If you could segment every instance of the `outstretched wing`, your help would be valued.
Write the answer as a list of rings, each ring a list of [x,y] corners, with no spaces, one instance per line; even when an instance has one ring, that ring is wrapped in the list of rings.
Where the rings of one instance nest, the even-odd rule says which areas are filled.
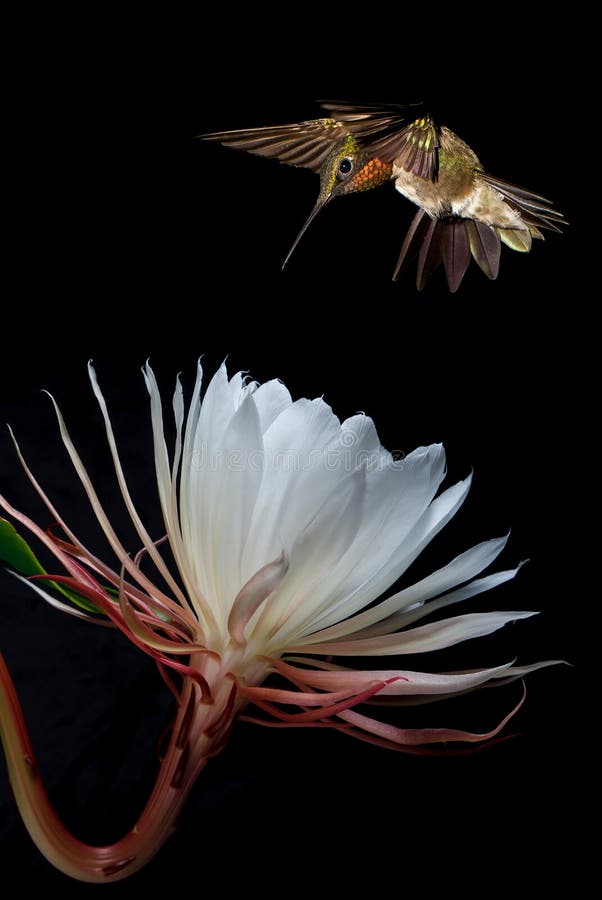
[[[327,111],[350,132],[357,135],[368,149],[381,159],[420,177],[436,182],[438,170],[439,129],[429,115],[424,115],[406,124],[411,111],[411,107],[372,104],[368,105],[358,105],[350,103],[325,101],[320,104]]]
[[[230,147],[241,149],[262,156],[276,158],[282,162],[311,169],[318,172],[333,146],[349,132],[342,123],[333,118],[323,118],[294,124],[219,132],[200,135],[203,140],[215,141]]]

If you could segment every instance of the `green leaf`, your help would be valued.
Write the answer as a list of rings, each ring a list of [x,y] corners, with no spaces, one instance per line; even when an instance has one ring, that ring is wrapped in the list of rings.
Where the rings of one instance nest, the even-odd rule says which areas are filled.
[[[0,517],[0,558],[17,571],[26,576],[37,574],[46,574],[41,565],[28,545],[19,535],[11,523]]]
[[[17,532],[11,523],[0,517],[0,559],[6,563],[17,572],[27,577],[34,575],[48,575],[27,543]],[[102,610],[93,603],[70,589],[56,583],[49,578],[45,583],[56,589],[71,602],[85,611],[102,614]]]

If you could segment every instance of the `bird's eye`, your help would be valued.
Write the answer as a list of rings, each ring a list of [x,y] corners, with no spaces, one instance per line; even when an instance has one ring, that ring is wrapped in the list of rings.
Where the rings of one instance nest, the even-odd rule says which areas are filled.
[[[353,160],[349,158],[343,158],[340,162],[338,168],[338,174],[345,177],[350,174],[353,168]]]

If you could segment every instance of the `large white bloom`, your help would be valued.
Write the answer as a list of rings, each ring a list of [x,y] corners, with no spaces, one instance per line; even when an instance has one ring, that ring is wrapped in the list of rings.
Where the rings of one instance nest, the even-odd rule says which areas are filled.
[[[263,713],[246,718],[267,724],[332,726],[352,735],[400,749],[446,741],[479,741],[497,734],[507,719],[485,735],[445,728],[405,729],[373,719],[351,708],[376,695],[423,698],[469,690],[492,680],[504,683],[548,663],[436,674],[393,668],[352,669],[332,662],[331,657],[375,657],[425,653],[490,633],[533,612],[521,611],[471,613],[415,624],[424,618],[512,579],[519,567],[482,575],[507,544],[504,536],[468,548],[437,571],[383,600],[379,600],[458,510],[469,491],[470,477],[440,492],[445,473],[443,446],[421,447],[399,461],[381,446],[372,420],[361,414],[341,422],[322,399],[294,401],[279,380],[260,385],[237,374],[230,379],[222,365],[203,392],[200,363],[187,417],[179,379],[173,399],[177,439],[170,455],[165,442],[162,402],[151,366],[142,370],[150,398],[157,482],[166,533],[179,573],[170,572],[162,556],[161,535],[150,536],[136,510],[126,484],[105,400],[90,364],[90,380],[102,413],[119,485],[143,548],[135,557],[127,551],[112,527],[56,406],[63,441],[119,565],[110,568],[80,543],[24,463],[27,473],[65,534],[46,533],[0,496],[1,507],[47,544],[69,573],[52,579],[75,602],[91,603],[156,660],[178,700],[178,716],[156,791],[137,825],[136,835],[146,834],[147,850],[130,859],[122,842],[117,846],[123,859],[101,865],[90,847],[75,876],[102,881],[135,871],[166,837],[155,821],[162,802],[172,816],[206,760],[226,741],[235,715],[252,701]],[[60,868],[74,875],[73,852],[66,863],[47,834],[59,826],[28,780],[14,700],[5,704],[2,722],[11,773],[24,817],[33,819],[32,836]],[[85,618],[87,614],[49,594],[45,581],[28,582],[54,605]],[[142,556],[150,556],[167,588],[159,588],[140,567]],[[287,678],[293,688],[261,686],[271,672]],[[168,670],[182,675],[182,686],[176,687]],[[5,696],[11,695],[4,669]]]
[[[178,433],[174,463],[170,465],[164,438],[160,396],[152,370],[146,365],[144,373],[150,395],[159,493],[169,539],[190,599],[209,646],[221,652],[232,638],[228,624],[241,602],[234,600],[245,585],[270,563],[270,591],[243,630],[257,650],[267,655],[310,648],[311,653],[379,655],[432,650],[492,631],[531,612],[491,613],[458,618],[411,630],[400,629],[433,611],[498,585],[516,574],[515,568],[471,582],[500,554],[507,538],[489,540],[470,549],[427,578],[366,610],[408,567],[461,506],[471,485],[469,477],[437,495],[445,474],[445,453],[440,444],[420,448],[398,461],[381,446],[372,419],[360,414],[341,422],[322,399],[294,401],[279,380],[260,385],[245,380],[239,372],[230,381],[223,365],[211,380],[201,403],[201,365],[183,438],[184,407],[179,383],[173,399]],[[112,447],[110,424],[92,367],[92,383],[102,407]],[[177,477],[181,444],[181,477],[178,504]]]

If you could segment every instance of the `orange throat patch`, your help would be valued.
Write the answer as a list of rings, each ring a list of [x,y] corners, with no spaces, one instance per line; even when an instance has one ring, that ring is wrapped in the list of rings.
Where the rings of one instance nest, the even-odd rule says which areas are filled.
[[[374,157],[367,162],[356,174],[351,183],[351,190],[356,191],[362,191],[371,189],[381,184],[392,177],[392,164],[382,162],[378,157]]]

